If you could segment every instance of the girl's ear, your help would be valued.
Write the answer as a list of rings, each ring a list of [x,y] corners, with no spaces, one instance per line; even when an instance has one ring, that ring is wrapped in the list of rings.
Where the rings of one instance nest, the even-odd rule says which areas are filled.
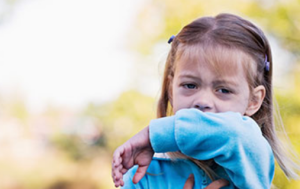
[[[257,86],[253,91],[250,98],[248,106],[246,110],[245,115],[250,116],[254,115],[260,108],[265,97],[266,91],[264,86],[260,85],[261,86]]]

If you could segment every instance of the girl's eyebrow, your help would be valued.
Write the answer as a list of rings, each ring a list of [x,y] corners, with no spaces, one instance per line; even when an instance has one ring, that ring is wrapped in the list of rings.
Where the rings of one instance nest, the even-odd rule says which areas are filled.
[[[217,79],[212,82],[212,85],[216,86],[217,85],[228,85],[232,87],[234,87],[238,86],[238,80],[228,79]],[[182,73],[177,76],[181,79],[186,78],[194,79],[195,80],[202,81],[201,77],[198,76],[194,74],[190,73]]]
[[[188,78],[200,80],[202,79],[198,76],[194,74],[188,73],[181,73],[181,75],[180,73],[178,77],[181,78]]]
[[[229,79],[217,79],[213,81],[213,84],[226,84],[237,85],[238,83],[238,81],[237,80]],[[201,80],[201,76],[200,78],[199,76],[192,73],[185,72],[187,73],[180,73],[178,77],[181,78],[189,78]]]
[[[220,79],[222,80],[217,80],[213,81],[213,85],[224,85],[224,84],[232,86],[237,86],[238,84],[237,80],[232,80]]]

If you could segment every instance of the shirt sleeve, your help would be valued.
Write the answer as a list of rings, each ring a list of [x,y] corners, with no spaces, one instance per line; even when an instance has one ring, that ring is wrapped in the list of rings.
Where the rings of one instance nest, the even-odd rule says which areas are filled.
[[[250,118],[234,112],[216,113],[204,113],[196,109],[184,109],[179,111],[173,116],[152,120],[149,125],[150,139],[151,144],[155,152],[168,152],[179,151],[184,154],[199,160],[203,160],[214,159],[216,163],[223,167],[226,171],[229,177],[237,188],[270,188],[274,173],[274,159],[271,147],[267,141],[262,135],[261,131],[255,121]]]

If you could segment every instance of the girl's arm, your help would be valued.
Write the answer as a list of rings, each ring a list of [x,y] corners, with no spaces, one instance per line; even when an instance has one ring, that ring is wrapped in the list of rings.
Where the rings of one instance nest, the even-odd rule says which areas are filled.
[[[149,137],[148,127],[147,127],[124,144],[115,151],[112,169],[112,176],[116,186],[123,186],[124,183],[122,179],[123,174],[135,164],[139,165],[139,171],[134,177],[133,182],[136,183],[143,177],[151,161],[153,154],[153,150],[156,152],[164,152],[179,151],[196,159],[202,160],[213,159],[224,168],[232,181],[239,188],[270,188],[271,183],[274,173],[274,158],[270,147],[268,143],[262,135],[260,130],[256,123],[251,119],[232,112],[215,114],[213,113],[204,113],[195,109],[187,109],[178,111],[175,116],[152,120],[150,124],[150,142]]]
[[[199,160],[203,160],[214,159],[216,163],[224,168],[236,187],[241,188],[270,188],[274,173],[274,157],[270,145],[263,136],[257,124],[249,117],[242,116],[238,113],[229,112],[223,113],[204,113],[196,109],[185,109],[177,112],[175,116],[168,117],[152,120],[149,127],[150,133],[150,142],[155,152],[168,152],[179,151],[184,154]]]
[[[138,183],[145,175],[146,171],[149,166],[153,156],[153,149],[151,146],[149,138],[149,128],[148,126],[145,128],[116,149],[113,156],[112,169],[112,177],[116,187],[122,186],[126,185],[123,180],[123,175],[131,168],[135,165],[138,165],[138,168],[134,174],[133,181],[134,184]],[[220,188],[224,186],[228,185],[228,181],[223,179],[215,181],[209,185],[206,189],[213,189]],[[192,189],[194,184],[194,177],[192,173],[186,181],[185,185],[184,185],[183,189]],[[133,186],[127,183],[126,188],[133,188]],[[126,181],[129,178],[125,178]]]

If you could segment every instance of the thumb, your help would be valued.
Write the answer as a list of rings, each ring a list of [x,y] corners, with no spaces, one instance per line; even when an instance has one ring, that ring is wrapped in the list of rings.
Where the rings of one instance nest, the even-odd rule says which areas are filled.
[[[194,175],[192,174],[191,173],[186,181],[184,186],[183,189],[192,189],[194,185]]]
[[[133,181],[134,184],[138,183],[144,176],[145,175],[148,168],[148,164],[147,166],[139,166],[134,176],[132,181]]]

